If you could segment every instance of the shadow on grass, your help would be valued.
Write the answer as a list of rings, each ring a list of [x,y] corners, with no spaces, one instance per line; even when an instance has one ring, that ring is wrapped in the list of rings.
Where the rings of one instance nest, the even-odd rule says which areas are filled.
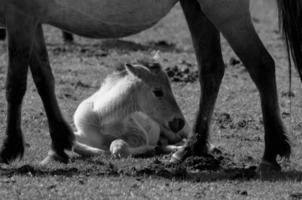
[[[56,55],[67,53],[76,53],[90,57],[94,56],[95,57],[105,57],[109,54],[108,51],[110,50],[114,50],[118,52],[141,51],[147,51],[158,50],[162,52],[180,52],[184,51],[178,48],[177,48],[175,44],[164,40],[156,41],[151,41],[144,44],[137,43],[132,41],[122,40],[104,40],[100,43],[88,44],[78,44],[76,43],[67,45],[65,44],[48,44],[48,47],[51,52]]]
[[[181,52],[182,50],[178,48],[177,48],[175,44],[167,41],[165,40],[154,41],[150,41],[144,44],[140,44],[132,41],[122,40],[104,40],[101,45],[103,48],[108,49],[122,50],[131,51],[144,51],[155,50],[159,50],[163,52]]]
[[[290,171],[283,171],[279,173],[273,173],[270,177],[264,178],[264,180],[273,182],[278,181],[292,181],[301,182],[302,180],[302,171],[292,170],[288,170]]]
[[[87,158],[77,157],[72,159],[70,164],[48,167],[36,165],[24,165],[20,167],[0,167],[0,177],[26,176],[33,177],[61,176],[68,177],[84,176],[91,177],[135,177],[139,178],[144,177],[151,177],[157,179],[171,179],[180,181],[201,182],[210,182],[230,180],[240,180],[244,181],[253,180],[260,180],[273,182],[278,181],[302,181],[302,172],[294,170],[276,173],[270,173],[268,177],[260,178],[256,172],[256,166],[246,167],[239,167],[239,164],[226,166],[217,165],[211,161],[198,164],[198,170],[194,169],[186,164],[172,165],[159,160],[157,158],[147,159],[126,159],[122,160],[118,159],[98,158]]]

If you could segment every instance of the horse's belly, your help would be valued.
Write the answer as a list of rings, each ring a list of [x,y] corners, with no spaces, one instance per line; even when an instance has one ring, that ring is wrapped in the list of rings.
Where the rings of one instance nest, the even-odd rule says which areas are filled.
[[[166,15],[178,0],[100,0],[55,0],[51,7],[48,11],[48,15],[47,19],[49,23],[79,34],[81,35],[93,37],[102,37],[106,38],[111,37],[121,37],[136,33],[152,26],[153,25]]]

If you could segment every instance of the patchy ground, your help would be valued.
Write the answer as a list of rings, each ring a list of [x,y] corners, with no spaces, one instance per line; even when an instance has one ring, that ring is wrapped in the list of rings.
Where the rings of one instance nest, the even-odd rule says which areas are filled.
[[[267,181],[259,180],[255,175],[255,167],[260,161],[263,150],[263,125],[257,91],[245,69],[224,40],[222,40],[226,71],[213,117],[211,140],[219,148],[211,158],[191,158],[179,166],[168,165],[165,161],[169,160],[169,155],[152,158],[142,158],[116,159],[105,157],[82,159],[73,154],[70,163],[66,165],[55,163],[43,168],[37,164],[47,153],[50,141],[45,113],[31,78],[30,77],[23,109],[23,128],[26,141],[26,154],[22,161],[0,166],[0,196],[4,199],[302,199],[301,187],[302,175],[302,155],[301,151],[302,129],[301,115],[302,111],[301,85],[296,74],[293,78],[293,93],[288,94],[288,76],[287,61],[278,29],[276,13],[272,1],[252,0],[253,21],[262,40],[275,59],[282,117],[288,129],[293,148],[291,162],[283,162],[284,172]],[[134,36],[118,40],[92,40],[76,37],[76,43],[72,45],[63,45],[60,31],[54,28],[45,26],[45,33],[51,62],[56,80],[56,92],[62,109],[68,121],[72,124],[72,116],[78,104],[97,89],[105,76],[113,70],[112,66],[125,61],[138,59],[160,49],[164,65],[171,79],[174,92],[187,119],[192,125],[198,103],[199,89],[197,78],[197,67],[189,33],[180,8],[178,4],[170,14],[153,28]],[[0,42],[0,82],[2,83],[0,95],[0,128],[1,132],[0,139],[4,136],[6,112],[6,105],[4,87],[7,55],[5,43]],[[290,117],[288,96],[292,95],[292,112]]]

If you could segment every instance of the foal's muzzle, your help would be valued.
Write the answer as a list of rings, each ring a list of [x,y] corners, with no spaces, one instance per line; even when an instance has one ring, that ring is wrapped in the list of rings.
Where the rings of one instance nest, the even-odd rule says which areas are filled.
[[[169,128],[175,133],[176,133],[181,130],[182,130],[183,126],[184,128],[185,123],[184,119],[180,118],[174,118],[173,120],[169,122]]]

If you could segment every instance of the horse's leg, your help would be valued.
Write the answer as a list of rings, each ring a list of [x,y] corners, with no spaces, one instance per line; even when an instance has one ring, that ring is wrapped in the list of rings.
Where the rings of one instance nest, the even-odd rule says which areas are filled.
[[[10,13],[6,18],[6,25],[8,32],[8,49],[9,53],[6,88],[7,108],[7,121],[6,136],[0,154],[0,162],[8,163],[17,158],[23,156],[24,150],[24,145],[21,127],[21,110],[23,97],[26,91],[27,78],[29,59],[30,61],[30,55],[34,33],[35,24],[33,20],[22,14],[15,12],[12,9],[8,11]]]
[[[73,35],[70,33],[63,31],[62,33],[64,42],[71,43],[74,41]],[[6,30],[4,28],[0,28],[0,40],[5,40],[6,36]]]
[[[70,150],[72,147],[74,139],[74,135],[72,130],[63,117],[60,110],[55,94],[55,90],[54,79],[49,62],[48,57],[47,51],[43,35],[43,31],[41,25],[38,25],[37,29],[35,33],[35,39],[33,44],[32,53],[32,58],[30,61],[30,67],[36,87],[44,105],[46,113],[48,119],[50,135],[52,140],[52,148],[48,156],[44,162],[45,164],[48,160],[53,159],[58,160],[62,162],[68,162],[68,156],[65,152],[65,150]]]
[[[63,38],[64,42],[71,43],[74,41],[73,35],[72,34],[68,32],[62,31]]]
[[[264,153],[260,167],[260,172],[264,172],[266,168],[279,170],[281,168],[276,161],[277,154],[284,158],[290,155],[290,147],[280,115],[276,85],[275,74],[275,65],[272,58],[263,45],[256,32],[252,23],[249,8],[249,0],[214,1],[210,0],[198,0],[201,7],[207,16],[223,34],[242,61],[248,70],[260,93],[261,104],[263,115],[265,134],[265,148]]]
[[[6,30],[4,28],[0,28],[0,40],[5,40],[6,36]]]
[[[191,155],[203,155],[207,154],[208,138],[210,122],[219,89],[224,73],[224,65],[221,52],[220,37],[218,30],[214,26],[207,18],[201,10],[197,1],[191,0],[190,1],[180,0],[190,29],[199,67],[199,71],[201,91],[199,108],[196,121],[194,127],[194,134],[189,138],[187,143],[184,148],[173,155],[174,161],[182,160]]]

